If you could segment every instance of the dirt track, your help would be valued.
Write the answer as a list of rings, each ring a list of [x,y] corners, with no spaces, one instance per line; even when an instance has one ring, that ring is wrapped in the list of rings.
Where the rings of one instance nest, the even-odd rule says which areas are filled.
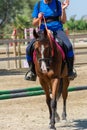
[[[47,107],[45,103],[45,97],[43,96],[39,96],[37,97],[16,99],[12,100],[1,101],[0,104],[0,129],[3,130],[49,130],[48,127],[49,120],[48,117],[48,111]],[[87,130],[87,95],[87,91],[81,92],[83,91],[79,92],[78,91],[78,95],[76,92],[70,93],[69,94],[67,105],[67,116],[68,114],[67,120],[68,121],[64,122],[62,120],[58,123],[56,124],[57,130]],[[61,98],[58,104],[59,111],[58,109],[58,111],[61,117],[61,108],[62,102]]]
[[[48,126],[49,122],[48,108],[47,107],[45,101],[45,97],[43,94],[42,96],[32,97],[22,98],[18,99],[14,99],[4,100],[0,101],[0,130],[49,130]],[[87,130],[87,90],[85,91],[83,91],[69,92],[68,100],[67,101],[67,121],[65,122],[64,123],[61,119],[59,123],[56,124],[56,126],[57,130]],[[20,73],[18,76],[16,72],[10,72],[6,71],[4,76],[4,72],[0,77],[0,89],[4,90],[11,89],[21,88],[35,86],[39,85],[38,79],[36,82],[29,82],[24,80],[24,72]],[[78,75],[78,76],[75,80],[70,83],[70,86],[87,86],[87,65],[83,66],[77,66],[76,68]],[[58,103],[58,110],[60,117],[62,113],[62,98],[61,98]]]

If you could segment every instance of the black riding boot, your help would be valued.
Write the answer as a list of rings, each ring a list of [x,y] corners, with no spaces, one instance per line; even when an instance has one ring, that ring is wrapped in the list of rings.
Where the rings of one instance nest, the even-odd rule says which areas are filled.
[[[68,58],[68,62],[67,60],[68,66],[68,76],[70,80],[74,80],[75,77],[77,77],[76,71],[73,69],[74,61],[74,57],[72,57]]]
[[[36,81],[36,77],[35,66],[33,62],[28,62],[29,68],[28,72],[25,74],[25,79],[31,81]]]

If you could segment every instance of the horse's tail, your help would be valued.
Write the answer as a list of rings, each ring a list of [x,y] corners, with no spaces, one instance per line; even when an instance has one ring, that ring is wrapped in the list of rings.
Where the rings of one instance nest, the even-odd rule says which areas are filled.
[[[63,85],[63,79],[61,77],[60,82],[60,83],[58,91],[57,100],[59,99],[62,93]]]

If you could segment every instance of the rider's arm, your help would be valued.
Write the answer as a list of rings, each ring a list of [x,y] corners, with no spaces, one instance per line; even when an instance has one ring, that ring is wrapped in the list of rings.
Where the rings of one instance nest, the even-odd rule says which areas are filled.
[[[67,18],[66,17],[66,13],[65,9],[62,9],[62,13],[61,20],[63,24],[66,22]]]
[[[66,9],[69,5],[70,0],[69,2],[69,0],[65,0],[62,4],[62,13],[61,20],[63,24],[65,23],[67,19],[66,14]]]
[[[39,26],[40,23],[43,17],[43,13],[41,11],[38,15],[38,18],[34,18],[32,24],[35,26]]]
[[[61,20],[63,24],[66,22],[66,14],[65,9],[62,9],[62,13]],[[40,21],[42,18],[38,17],[39,18],[34,18],[32,23],[34,26],[38,26]]]
[[[66,9],[68,7],[69,4],[69,0],[67,0],[64,2],[62,3],[62,15],[61,15],[61,20],[63,24],[66,22]],[[35,10],[34,13],[37,13],[36,15],[37,17],[36,18],[35,17],[33,18],[33,22],[32,23],[34,26],[38,26],[41,19],[43,18],[43,13],[42,12],[38,14],[36,10],[38,9]],[[37,15],[38,15],[38,16]]]
[[[38,2],[37,2],[34,7],[32,14],[33,19],[32,23],[34,26],[38,26],[39,24],[40,18],[38,16]]]
[[[34,26],[38,26],[39,24],[39,20],[40,22],[39,18],[34,18],[32,23]]]

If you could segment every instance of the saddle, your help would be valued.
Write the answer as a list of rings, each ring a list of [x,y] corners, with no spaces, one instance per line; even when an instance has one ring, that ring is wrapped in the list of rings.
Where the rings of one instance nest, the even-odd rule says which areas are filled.
[[[67,48],[63,41],[63,39],[62,41],[59,37],[55,37],[54,32],[53,33],[53,37],[54,41],[56,44],[56,45],[59,49],[62,55],[63,59],[62,61],[61,74],[63,74],[64,70],[66,66],[65,66],[67,63],[67,55],[66,57],[67,53]]]

